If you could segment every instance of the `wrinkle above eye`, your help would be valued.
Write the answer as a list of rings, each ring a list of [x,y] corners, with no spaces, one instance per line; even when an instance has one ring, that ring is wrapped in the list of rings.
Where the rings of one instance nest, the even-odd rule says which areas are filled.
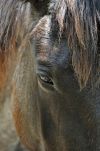
[[[50,77],[52,80],[52,66],[49,61],[45,61],[37,60],[36,74],[39,75]]]
[[[51,67],[52,69],[52,64],[48,61],[50,60],[41,60],[40,58],[38,59],[37,57],[37,62],[40,69],[41,66],[41,69],[45,69],[49,70],[47,68]]]

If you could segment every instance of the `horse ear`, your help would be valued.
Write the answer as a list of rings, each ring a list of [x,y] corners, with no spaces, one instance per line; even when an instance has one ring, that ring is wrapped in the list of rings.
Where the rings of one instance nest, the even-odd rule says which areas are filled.
[[[48,8],[50,0],[26,0],[26,2],[30,2],[34,10],[34,8],[35,8],[37,12],[38,12],[40,16],[44,16],[44,15],[48,14]]]

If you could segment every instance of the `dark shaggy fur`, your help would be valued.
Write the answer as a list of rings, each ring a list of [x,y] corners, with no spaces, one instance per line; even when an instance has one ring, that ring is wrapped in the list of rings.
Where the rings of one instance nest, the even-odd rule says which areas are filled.
[[[100,81],[98,77],[99,77],[100,73],[99,69],[100,67],[100,34],[100,2],[96,0],[71,0],[73,1],[67,0],[53,0],[50,4],[50,10],[54,20],[57,20],[59,24],[59,32],[63,32],[65,30],[66,34],[67,42],[72,52],[72,63],[78,80],[81,88],[85,87],[87,83],[88,82],[92,82],[92,84],[96,83],[96,85],[99,85]],[[25,4],[25,1],[9,0],[10,1],[5,0],[1,0],[0,3],[0,21],[1,19],[0,26],[0,53],[1,51],[0,57],[1,57],[0,61],[4,63],[4,59],[8,53],[9,51],[10,55],[12,52],[10,47],[16,47],[12,50],[15,50],[19,46],[22,41],[21,39],[25,39],[26,33],[29,33],[30,18],[31,18],[29,13],[33,14],[31,10],[31,12],[28,4]],[[39,10],[40,6],[40,4],[44,6],[48,5],[48,1],[40,1],[40,3],[39,4],[34,1],[31,0],[32,5],[35,6],[35,10]],[[41,7],[40,11],[42,11],[42,15],[46,13],[48,9],[44,9],[44,7]],[[36,14],[34,14],[34,18]],[[4,70],[4,67],[0,67],[3,68]]]
[[[61,32],[65,31],[68,44],[72,52],[72,63],[78,80],[81,88],[85,87],[88,81],[91,81],[93,85],[96,81],[96,85],[98,82],[98,86],[100,84],[100,80],[97,78],[100,77],[100,1],[96,0],[71,0],[73,1],[67,0],[52,0],[52,2],[50,6],[50,11],[51,11],[55,21],[56,20],[57,20],[59,24],[59,28],[60,32]]]

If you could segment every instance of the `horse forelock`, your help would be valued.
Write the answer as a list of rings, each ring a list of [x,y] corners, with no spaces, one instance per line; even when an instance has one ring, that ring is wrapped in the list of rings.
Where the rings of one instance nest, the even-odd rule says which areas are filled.
[[[65,31],[66,31],[66,36],[69,48],[71,49],[72,53],[72,64],[79,83],[81,88],[85,87],[88,82],[91,82],[91,84],[95,83],[94,80],[99,73],[98,72],[100,65],[99,61],[100,59],[98,56],[100,56],[100,48],[98,48],[98,43],[100,43],[100,38],[99,40],[100,31],[99,33],[100,27],[98,29],[98,21],[100,24],[100,9],[98,6],[100,3],[96,0],[55,0],[57,1],[52,0],[50,7],[50,10],[55,21],[55,19],[58,21],[59,27],[60,32]]]

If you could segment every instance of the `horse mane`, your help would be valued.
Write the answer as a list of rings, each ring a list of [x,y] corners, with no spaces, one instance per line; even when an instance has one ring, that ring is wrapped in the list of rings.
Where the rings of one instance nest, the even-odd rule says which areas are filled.
[[[12,60],[16,59],[16,53],[21,45],[23,44],[21,43],[25,44],[27,35],[28,35],[29,31],[28,27],[30,16],[30,8],[29,3],[25,3],[23,0],[22,2],[18,0],[0,0],[0,89],[4,86],[8,77],[10,66],[10,65],[14,63]]]
[[[94,84],[99,85],[100,83],[100,2],[97,0],[63,0],[51,0],[50,7],[49,9],[52,16],[53,20],[58,22],[59,26],[59,30],[60,34],[64,31],[66,32],[66,37],[68,45],[71,50],[72,56],[72,64],[77,78],[80,86],[82,88],[84,88],[87,84],[89,82],[94,85]],[[32,22],[31,17],[31,10],[28,1],[32,3],[34,5],[36,1],[28,0],[0,0],[0,85],[2,85],[7,77],[7,72],[10,65],[14,56],[19,49],[23,42],[25,44],[27,40],[26,35],[29,35],[30,29],[30,28],[29,24]],[[36,9],[38,10],[40,5],[35,5]],[[48,1],[45,1],[46,5],[48,5]],[[47,9],[43,12],[43,13],[47,12]]]
[[[87,84],[87,83],[91,83],[93,85],[99,85],[100,83],[100,1],[96,0],[52,0],[50,7],[50,11],[53,17],[53,20],[58,22],[59,26],[60,36],[63,31],[65,31],[68,44],[69,48],[71,49],[72,55],[72,64],[77,78],[80,86],[80,88],[84,88]]]

